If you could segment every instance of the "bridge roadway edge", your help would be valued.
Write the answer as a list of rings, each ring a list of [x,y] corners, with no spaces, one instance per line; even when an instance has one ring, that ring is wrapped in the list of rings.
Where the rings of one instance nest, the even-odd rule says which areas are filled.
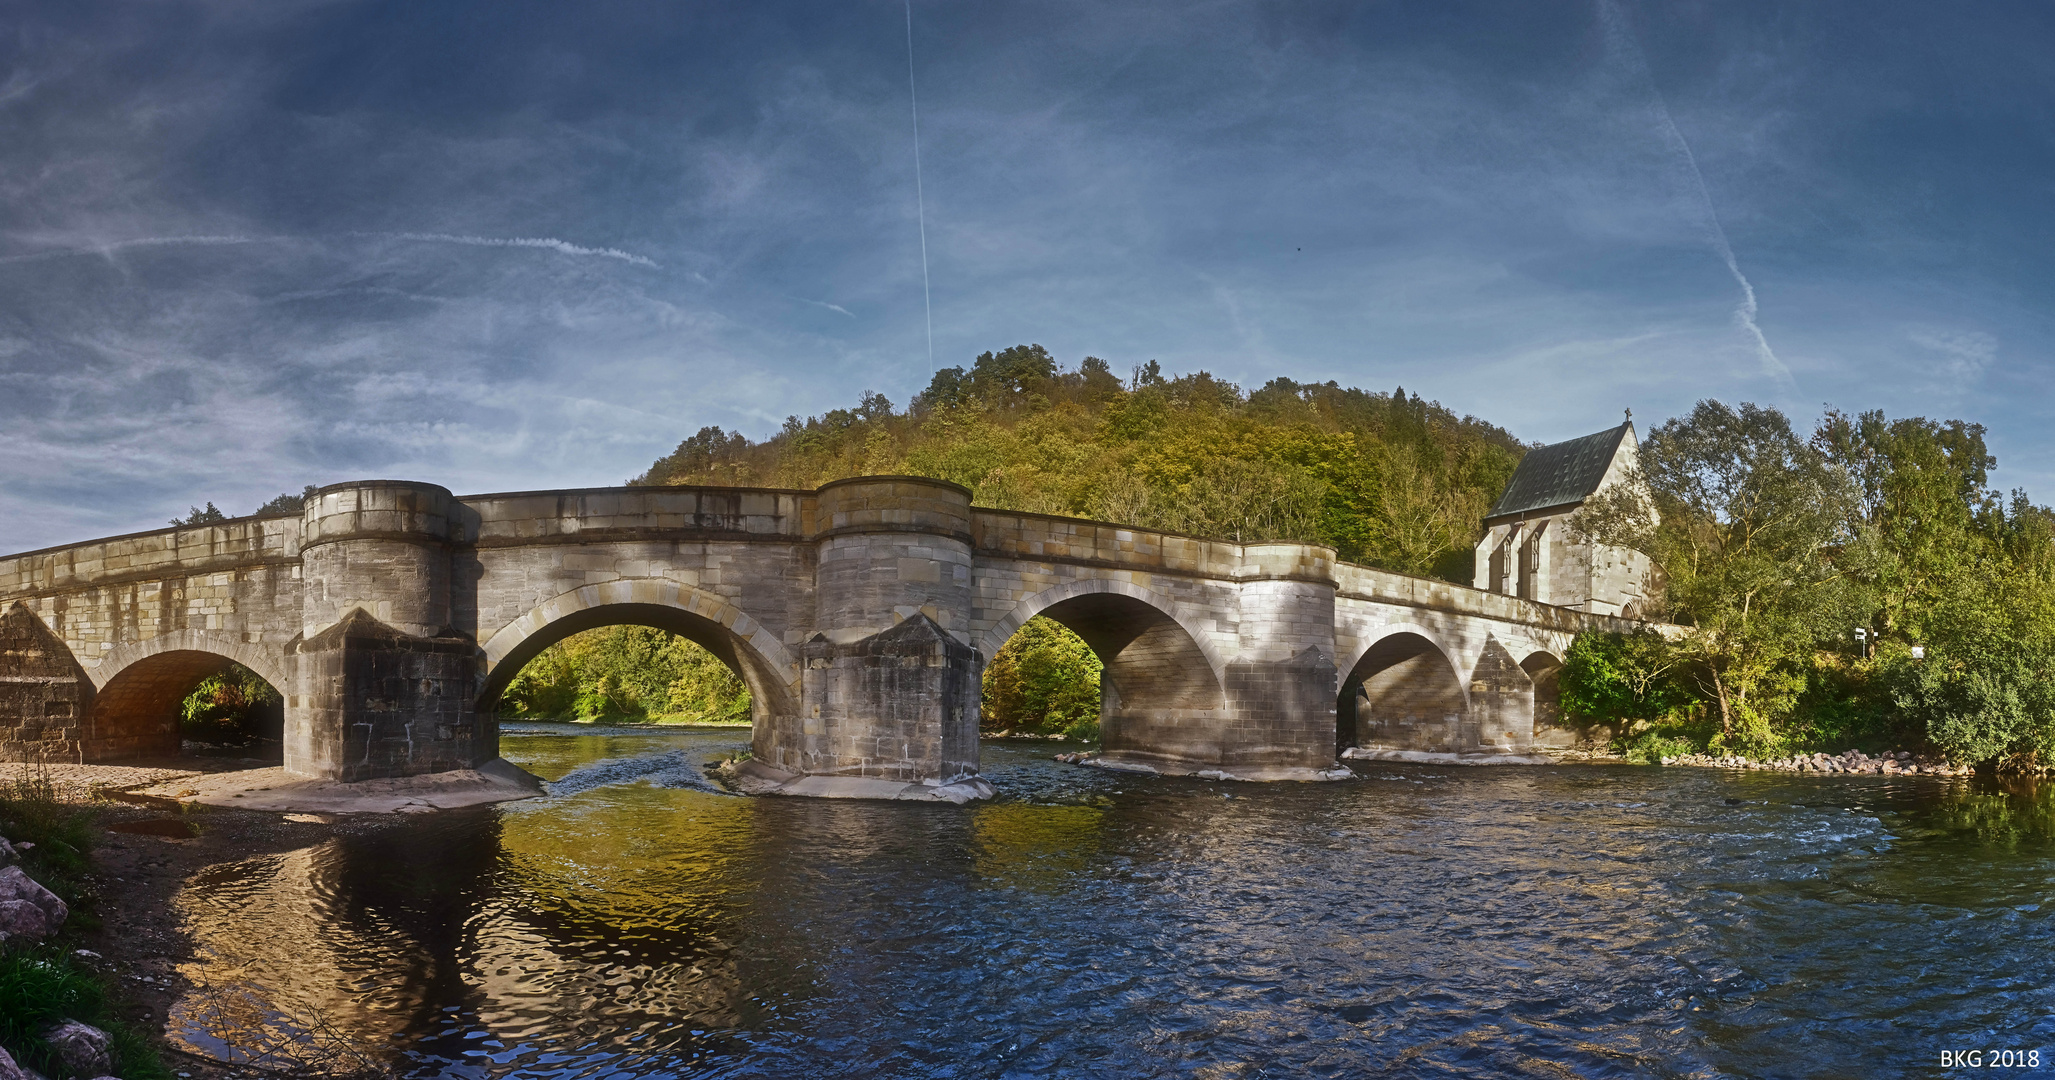
[[[94,540],[0,558],[0,615],[34,620],[41,645],[0,656],[0,759],[78,760],[105,754],[132,727],[165,731],[164,718],[111,714],[163,696],[100,693],[112,684],[163,683],[175,655],[191,670],[232,660],[258,671],[287,697],[286,763],[295,774],[344,781],[473,767],[496,756],[498,668],[524,639],[612,621],[656,622],[700,641],[741,671],[753,690],[755,756],[788,773],[934,786],[977,773],[978,688],[984,663],[1026,619],[1045,612],[1081,632],[1106,661],[1106,756],[1165,771],[1311,777],[1332,766],[1350,683],[1393,682],[1386,705],[1449,715],[1413,717],[1383,733],[1402,740],[1433,727],[1434,746],[1476,731],[1474,749],[1523,750],[1534,738],[1533,688],[1520,666],[1558,663],[1578,629],[1636,624],[1336,561],[1332,549],[1302,544],[1235,544],[1080,519],[971,507],[969,490],[925,477],[862,477],[818,489],[613,488],[455,496],[433,484],[370,480],[317,489],[304,511]],[[1410,679],[1357,669],[1391,654]],[[1419,662],[1423,642],[1446,669]]]

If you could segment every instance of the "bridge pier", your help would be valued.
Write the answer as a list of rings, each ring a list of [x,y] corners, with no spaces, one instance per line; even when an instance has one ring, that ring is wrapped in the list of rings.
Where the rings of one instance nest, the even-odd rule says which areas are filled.
[[[947,783],[978,772],[979,660],[965,640],[972,561],[970,491],[953,484],[910,477],[840,481],[819,489],[816,524],[819,540],[815,590],[816,629],[802,647],[800,717],[775,718],[757,731],[752,752],[758,760],[792,773],[863,778],[894,783]]]
[[[473,640],[452,628],[452,495],[445,489],[426,483],[375,481],[323,489],[308,501],[302,515],[302,634],[289,651],[293,671],[286,709],[283,764],[293,774],[345,782],[471,768],[497,757],[496,722],[474,708],[478,648]]]

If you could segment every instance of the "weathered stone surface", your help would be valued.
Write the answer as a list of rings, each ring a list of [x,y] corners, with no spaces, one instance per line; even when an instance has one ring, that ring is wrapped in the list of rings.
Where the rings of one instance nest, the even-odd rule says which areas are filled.
[[[660,627],[698,641],[735,668],[752,690],[755,757],[794,774],[942,787],[976,773],[981,667],[1027,619],[1044,615],[1076,631],[1104,662],[1103,758],[1171,773],[1220,772],[1244,778],[1318,778],[1348,745],[1445,754],[1523,747],[1553,728],[1553,672],[1579,629],[1628,623],[1483,590],[1344,564],[1317,544],[1228,544],[1079,520],[971,508],[966,489],[931,479],[873,476],[806,491],[645,488],[455,496],[429,483],[364,481],[321,488],[300,515],[246,519],[84,543],[0,560],[0,757],[65,756],[96,761],[176,749],[176,703],[195,681],[233,661],[254,670],[285,694],[286,767],[299,778],[343,782],[476,768],[497,754],[497,698],[524,662],[572,632],[624,621]]]
[[[111,1066],[110,1036],[100,1029],[72,1020],[66,1020],[45,1030],[43,1037],[57,1057],[74,1075],[95,1076],[106,1073]]]
[[[181,779],[142,789],[141,794],[198,804],[303,814],[407,813],[472,806],[537,797],[545,793],[540,779],[497,757],[479,767],[348,782],[298,777],[281,768],[249,769]]]
[[[41,941],[56,929],[42,909],[31,901],[17,899],[13,900],[0,900],[0,940],[17,939],[31,941]]]
[[[301,724],[288,741],[287,768],[297,773],[347,782],[378,777],[405,776],[468,768],[498,755],[496,724],[473,709],[477,647],[467,638],[449,631],[433,637],[417,637],[385,624],[359,608],[295,649]]]
[[[63,901],[41,885],[30,878],[20,866],[11,866],[0,870],[0,901],[25,901],[40,909],[47,919],[51,931],[62,925],[68,917],[68,910]]]
[[[0,613],[0,757],[13,760],[77,761],[86,745],[85,716],[94,688],[63,641],[50,631],[25,604],[16,601]]]
[[[29,1080],[29,1073],[19,1065],[8,1051],[0,1047],[0,1080]]]

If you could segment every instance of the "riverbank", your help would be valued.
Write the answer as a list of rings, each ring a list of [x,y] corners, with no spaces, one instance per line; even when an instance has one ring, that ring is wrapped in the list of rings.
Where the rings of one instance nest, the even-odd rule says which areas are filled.
[[[88,998],[104,998],[98,1021],[125,1027],[155,1050],[163,1070],[130,1061],[128,1070],[114,1073],[128,1080],[178,1077],[200,1080],[306,1077],[369,1079],[389,1075],[344,1047],[299,1047],[295,1056],[232,1065],[189,1052],[166,1040],[166,1026],[179,1002],[190,1019],[217,989],[194,977],[205,970],[174,901],[186,882],[210,866],[293,851],[316,845],[352,828],[376,827],[365,820],[186,805],[134,794],[128,789],[206,777],[213,772],[160,765],[128,766],[65,765],[23,773],[49,797],[36,813],[76,816],[75,846],[85,847],[82,867],[50,883],[71,897],[71,913],[60,931],[38,948],[57,957],[56,982],[75,998],[82,980],[100,983],[101,993],[84,986]],[[36,948],[14,942],[9,948]]]
[[[1920,757],[1908,751],[1888,751],[1876,757],[1853,748],[1838,755],[1819,753],[1764,760],[1754,760],[1731,755],[1691,754],[1660,758],[1661,765],[1801,773],[1868,775],[1913,775],[1968,776],[1975,772],[1972,766],[1954,764],[1935,757]]]

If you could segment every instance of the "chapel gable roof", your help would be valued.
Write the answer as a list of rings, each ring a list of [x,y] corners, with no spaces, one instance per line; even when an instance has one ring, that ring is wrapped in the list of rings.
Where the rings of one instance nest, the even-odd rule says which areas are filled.
[[[1631,429],[1631,422],[1617,427],[1575,439],[1533,449],[1524,456],[1504,493],[1485,516],[1486,523],[1501,518],[1578,505],[1597,491]]]

